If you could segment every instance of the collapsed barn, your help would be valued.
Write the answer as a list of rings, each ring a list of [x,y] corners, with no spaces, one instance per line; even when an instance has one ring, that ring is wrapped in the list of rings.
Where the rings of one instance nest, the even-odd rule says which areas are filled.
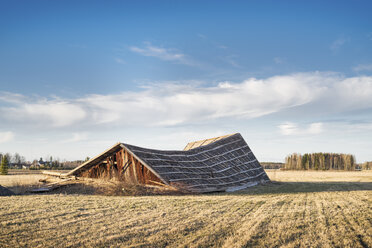
[[[145,185],[158,185],[171,186],[179,190],[197,193],[223,191],[233,191],[245,188],[269,181],[269,178],[249,147],[240,134],[235,134],[222,136],[210,139],[188,143],[183,151],[169,151],[149,149],[122,143],[117,143],[109,149],[66,174],[70,176],[111,179],[115,178],[122,181]]]

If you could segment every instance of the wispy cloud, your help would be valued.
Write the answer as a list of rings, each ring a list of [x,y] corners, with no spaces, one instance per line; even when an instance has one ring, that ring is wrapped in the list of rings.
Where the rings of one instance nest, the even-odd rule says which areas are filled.
[[[83,141],[87,139],[88,135],[87,131],[82,133],[73,133],[71,138],[64,140],[63,143],[71,143]]]
[[[134,46],[129,47],[130,51],[134,52],[143,56],[153,57],[158,58],[165,61],[169,61],[181,64],[189,65],[190,66],[195,66],[199,64],[193,61],[187,56],[183,53],[177,50],[178,49],[159,47],[160,46],[155,46],[150,43],[146,42],[144,47],[140,47]]]
[[[119,58],[114,58],[115,62],[119,64],[126,64],[126,63],[123,59]]]
[[[228,47],[224,45],[217,44],[216,47],[220,49],[228,49]]]
[[[372,71],[372,64],[361,64],[359,65],[358,65],[352,68],[353,70],[353,71],[357,72],[366,71]]]
[[[67,99],[63,100],[58,98],[49,99],[43,98],[40,99],[36,98],[31,99],[24,96],[25,97],[19,97],[17,101],[10,106],[6,107],[0,107],[0,113],[7,116],[3,119],[9,120],[12,122],[23,122],[28,125],[37,124],[44,126],[49,126],[58,127],[69,126],[82,120],[86,117],[86,111],[81,105],[77,104],[73,101]],[[0,102],[2,98],[0,94]]]
[[[21,125],[57,128],[79,125],[93,126],[97,125],[138,126],[162,126],[192,124],[223,118],[254,118],[282,111],[292,107],[313,104],[316,112],[323,113],[349,111],[361,109],[372,108],[372,77],[354,77],[346,78],[341,75],[329,73],[312,72],[278,76],[263,79],[251,78],[238,83],[226,81],[206,87],[202,84],[189,84],[188,82],[151,84],[139,91],[126,91],[116,94],[101,94],[87,95],[76,99],[50,98],[37,98],[18,95],[17,101],[9,102],[9,93],[0,94],[0,101],[8,103],[0,107],[0,121]],[[317,133],[322,127],[316,124],[309,127],[309,132]],[[295,127],[288,125],[283,127],[289,134]]]
[[[281,134],[284,135],[301,135],[318,134],[323,132],[323,123],[318,122],[316,123],[312,123],[308,125],[305,127],[301,127],[297,124],[292,122],[287,122],[278,126],[279,129]]]
[[[234,67],[238,68],[242,68],[241,67],[237,61],[236,60],[237,56],[235,55],[228,55],[230,56],[226,56],[225,59],[226,62]]]
[[[334,52],[338,51],[343,45],[350,41],[350,38],[346,37],[341,37],[337,39],[330,45],[330,49]]]
[[[275,64],[281,64],[285,63],[285,59],[280,57],[274,57],[273,60]]]
[[[7,92],[0,92],[0,102],[10,103],[13,104],[22,103],[26,101],[27,99],[27,97],[20,94],[13,93]]]
[[[8,132],[0,132],[0,143],[4,143],[12,141],[14,138],[14,133],[10,131],[6,131]]]

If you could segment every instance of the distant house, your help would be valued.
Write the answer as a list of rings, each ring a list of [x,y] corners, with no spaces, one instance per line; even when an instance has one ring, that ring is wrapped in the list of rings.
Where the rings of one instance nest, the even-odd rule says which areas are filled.
[[[22,165],[22,169],[30,169],[31,165],[31,164],[26,163]]]
[[[66,176],[73,176],[97,178],[116,178],[123,181],[132,182],[145,185],[168,185],[183,191],[196,192],[234,191],[252,186],[269,181],[269,178],[249,147],[240,134],[235,134],[222,136],[214,138],[188,143],[184,150],[178,151],[167,151],[143,148],[123,143],[118,143],[99,155],[68,172]]]
[[[39,160],[34,160],[31,165],[30,168],[31,169],[37,169],[44,168],[47,163],[48,162],[43,161],[41,157]]]
[[[29,169],[31,165],[31,164],[24,162],[20,162],[18,163],[10,163],[9,166],[10,168],[15,169]]]

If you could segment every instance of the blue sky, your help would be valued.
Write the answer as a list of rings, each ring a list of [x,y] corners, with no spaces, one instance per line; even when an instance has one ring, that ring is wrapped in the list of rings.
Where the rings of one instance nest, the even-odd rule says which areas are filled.
[[[284,157],[293,152],[343,152],[355,154],[358,162],[371,160],[372,132],[372,3],[368,1],[0,1],[0,151],[24,154],[29,160],[48,155],[61,158],[76,159],[93,156],[118,141],[162,149],[181,149],[189,141],[240,131],[260,161],[283,161]]]

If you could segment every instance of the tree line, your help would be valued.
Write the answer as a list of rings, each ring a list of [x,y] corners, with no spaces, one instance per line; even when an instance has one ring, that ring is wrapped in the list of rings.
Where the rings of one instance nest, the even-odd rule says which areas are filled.
[[[362,170],[371,170],[372,168],[372,163],[370,160],[369,162],[365,162],[360,166]]]
[[[355,156],[350,154],[328,153],[306,153],[302,155],[298,153],[294,153],[294,154],[287,156],[285,160],[284,169],[291,170],[355,170],[356,164]]]
[[[13,155],[9,153],[0,153],[0,161],[4,158],[2,157],[6,157],[9,163],[19,164],[26,163],[26,160],[24,156],[22,156],[18,153],[14,153],[14,155]]]
[[[80,165],[85,161],[89,160],[89,156],[84,160],[79,160],[69,161],[63,160],[61,162],[59,158],[55,159],[51,156],[47,156],[44,160],[41,156],[39,160],[33,160],[33,162],[27,161],[24,156],[22,156],[18,153],[14,153],[13,155],[9,153],[0,153],[0,174],[5,176],[8,172],[8,169],[22,169],[41,170],[39,169],[48,170],[52,170],[71,169],[76,167]]]

